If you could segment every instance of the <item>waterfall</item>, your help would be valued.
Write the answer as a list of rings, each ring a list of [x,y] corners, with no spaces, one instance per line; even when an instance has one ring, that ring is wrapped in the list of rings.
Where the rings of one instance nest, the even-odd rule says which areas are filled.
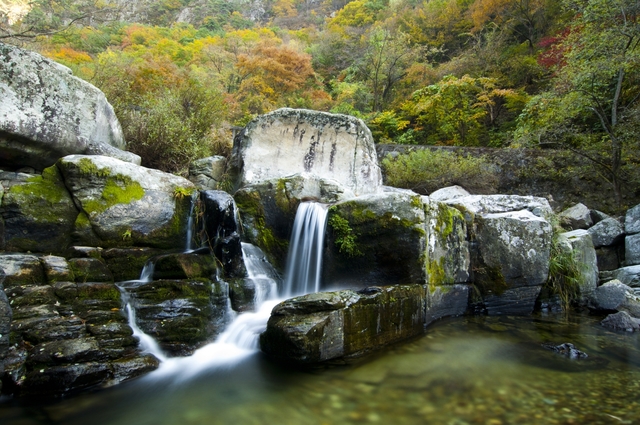
[[[158,347],[151,337],[140,331],[135,322],[135,312],[127,298],[127,307],[130,325],[139,339],[144,350],[153,354],[161,360],[160,368],[146,378],[152,380],[171,376],[172,381],[178,383],[187,380],[204,370],[220,367],[231,367],[259,350],[259,336],[265,329],[272,310],[281,300],[276,298],[278,274],[268,262],[263,252],[256,246],[242,242],[242,252],[248,279],[254,284],[256,311],[238,314],[222,333],[211,343],[195,351],[192,356],[180,358],[167,358]],[[319,291],[323,248],[327,214],[326,205],[305,202],[300,204],[294,222],[286,268],[285,281],[282,296],[289,296]],[[144,279],[150,279],[153,273],[151,261],[144,268],[140,280],[128,282],[134,285]],[[123,300],[126,293],[123,287]]]
[[[300,203],[297,211],[292,232],[285,272],[285,280],[283,294],[286,297],[318,292],[320,288],[323,248],[327,214],[327,209],[326,205],[313,202]]]
[[[186,234],[185,253],[189,253],[189,252],[193,251],[193,241],[194,219],[194,211],[196,203],[195,195],[191,197],[190,209],[187,224]]]

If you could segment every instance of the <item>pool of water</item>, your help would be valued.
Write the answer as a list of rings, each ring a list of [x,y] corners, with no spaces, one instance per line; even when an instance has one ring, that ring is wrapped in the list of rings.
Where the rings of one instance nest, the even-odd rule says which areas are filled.
[[[123,385],[45,404],[27,404],[23,401],[5,400],[0,404],[0,425],[34,425],[49,424],[84,425],[267,424],[271,425],[330,424],[570,424],[640,424],[640,335],[609,332],[599,325],[600,318],[585,316],[535,316],[526,318],[508,317],[466,317],[443,320],[431,325],[424,336],[398,345],[348,365],[301,371],[275,365],[257,353],[234,365],[206,371],[186,383],[175,376],[148,376]],[[543,344],[557,345],[568,341],[589,355],[586,359],[572,360],[545,348]]]

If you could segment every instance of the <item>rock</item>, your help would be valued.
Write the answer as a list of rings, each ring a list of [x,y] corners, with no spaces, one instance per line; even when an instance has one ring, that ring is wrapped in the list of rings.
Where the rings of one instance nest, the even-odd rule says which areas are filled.
[[[640,265],[640,233],[636,234],[630,235],[625,236],[625,266]]]
[[[265,182],[244,187],[235,193],[234,198],[240,215],[243,228],[243,236],[249,242],[261,248],[268,257],[270,263],[280,270],[284,270],[288,249],[289,240],[298,205],[304,200],[314,200],[326,203],[334,203],[340,200],[353,197],[353,193],[341,186],[335,180],[325,179],[318,179],[309,175],[298,174],[280,179]]]
[[[41,258],[46,278],[48,283],[52,284],[63,281],[74,281],[75,279],[74,275],[69,266],[67,260],[63,257],[48,255]]]
[[[429,197],[421,197],[425,214],[425,231],[427,239],[425,262],[426,272],[426,280],[432,289],[436,286],[468,282],[470,278],[470,253],[467,238],[468,229],[463,215],[456,209],[440,202],[435,202]]]
[[[25,284],[44,283],[46,282],[44,271],[39,257],[29,254],[7,253],[0,253],[0,268],[5,274],[4,284],[5,289]]]
[[[584,229],[580,229],[569,232],[562,233],[560,237],[566,240],[570,244],[570,249],[573,253],[576,262],[579,266],[580,270],[580,279],[581,281],[579,290],[580,304],[585,305],[597,287],[599,278],[598,275],[599,269],[595,249],[592,242],[590,233]]]
[[[68,260],[69,267],[75,277],[75,282],[113,282],[114,280],[113,276],[106,264],[102,259],[92,258],[74,258]]]
[[[625,301],[627,293],[631,292],[631,288],[618,280],[612,280],[602,285],[595,290],[590,306],[592,308],[598,310],[618,310],[619,306]]]
[[[581,229],[587,229],[592,226],[593,222],[589,208],[583,204],[579,203],[559,213],[559,216],[561,223],[570,229],[574,230]]]
[[[432,290],[427,290],[426,305],[426,312],[425,323],[427,326],[434,321],[446,317],[454,317],[462,315],[466,312],[469,300],[470,286],[457,284],[448,286],[439,286]]]
[[[455,185],[437,190],[429,194],[429,198],[434,201],[443,202],[463,197],[470,196],[470,193],[460,186]]]
[[[577,349],[572,343],[564,343],[556,346],[549,344],[542,344],[543,347],[571,359],[583,359],[589,357],[586,353]]]
[[[201,245],[210,247],[221,264],[226,276],[231,277],[241,277],[246,275],[242,254],[241,239],[240,235],[241,231],[238,221],[238,213],[233,197],[225,192],[209,190],[201,192],[200,199],[203,218],[202,238]]]
[[[592,237],[593,244],[597,248],[603,246],[611,246],[621,241],[624,236],[624,229],[620,221],[614,218],[608,218],[599,222],[589,229],[588,230]]]
[[[62,158],[57,164],[76,205],[82,210],[75,223],[76,235],[80,243],[88,246],[119,247],[134,245],[170,249],[185,245],[185,231],[191,206],[191,196],[195,191],[193,184],[186,179],[156,170],[149,169],[108,157],[96,156],[73,155]]]
[[[125,148],[122,130],[111,105],[107,101],[103,93],[94,86],[73,76],[71,70],[38,54],[0,43],[0,95],[3,100],[0,106],[0,166],[14,169],[26,166],[41,170],[54,164],[59,158],[71,154],[108,154],[139,164],[141,157],[121,150]]]
[[[108,364],[100,362],[90,362],[86,363],[66,364],[57,366],[47,367],[32,370],[26,374],[23,382],[21,382],[20,393],[21,396],[59,395],[88,388],[94,386],[107,382],[111,376],[110,368]]]
[[[6,296],[2,282],[4,279],[4,275],[0,270],[0,378],[2,377],[3,373],[2,363],[8,353],[10,345],[9,337],[10,333],[12,317],[13,318],[12,309]]]
[[[132,247],[128,248],[113,248],[101,251],[97,257],[103,259],[109,269],[112,273],[114,281],[118,282],[122,281],[139,279],[142,271],[145,265],[151,258],[164,253],[164,251],[152,248],[138,247]]]
[[[309,173],[321,178],[334,179],[341,185],[358,195],[376,192],[383,183],[372,136],[366,125],[360,120],[353,117],[306,110],[300,110],[284,108],[259,117],[249,123],[241,133],[235,138],[233,151],[230,162],[230,173],[235,180],[238,187],[259,183],[299,173]]]
[[[204,279],[189,279],[187,280],[161,280],[125,287],[136,312],[136,321],[139,327],[146,333],[152,336],[164,350],[176,355],[187,355],[208,342],[212,341],[217,335],[223,331],[228,319],[226,315],[227,307],[226,287],[219,283]]]
[[[638,331],[640,330],[640,319],[634,318],[630,316],[627,312],[621,311],[620,312],[613,314],[608,315],[608,316],[600,322],[605,327],[616,330],[620,330],[629,332]]]
[[[611,271],[616,270],[621,267],[625,255],[623,246],[616,245],[607,247],[605,246],[596,249],[596,252],[598,264],[598,269],[600,272],[605,271]]]
[[[552,228],[548,222],[527,210],[522,211],[486,214],[476,218],[477,222],[476,236],[477,248],[477,257],[475,261],[475,282],[484,300],[489,314],[531,314],[542,284],[548,279],[549,262]]]
[[[330,208],[328,214],[325,251],[323,270],[323,282],[329,282],[337,287],[361,288],[374,285],[380,286],[393,284],[424,283],[426,279],[426,261],[427,233],[425,227],[425,208],[421,196],[395,192],[364,195],[350,200],[337,203]],[[440,257],[433,259],[440,266]],[[445,273],[439,268],[440,275]]]
[[[633,234],[640,233],[640,205],[636,205],[636,206],[628,210],[625,216],[625,223],[624,221],[625,228],[625,232],[629,235]]]
[[[11,251],[25,251],[62,254],[70,244],[75,223],[78,216],[78,212],[59,172],[56,167],[54,166],[45,169],[41,175],[33,175],[2,172],[0,178],[5,190],[0,212],[4,222],[3,236],[4,244],[3,249]]]
[[[193,161],[189,166],[189,175],[192,176],[203,175],[212,179],[218,182],[222,181],[224,175],[226,170],[226,158],[222,156],[211,156]]]
[[[513,195],[471,195],[469,196],[456,198],[445,201],[448,205],[456,207],[464,214],[468,221],[472,221],[475,215],[493,214],[528,210],[536,216],[544,218],[551,216],[553,212],[547,199],[538,197]]]
[[[199,278],[212,279],[216,276],[217,267],[215,258],[210,255],[201,255],[190,253],[183,253],[179,254],[168,254],[156,257],[153,275],[153,280],[166,279],[195,279]]]
[[[618,280],[624,284],[636,288],[640,288],[640,265],[630,266],[621,268],[612,272],[610,278]]]
[[[593,223],[594,224],[595,224],[606,219],[611,217],[605,213],[602,212],[597,210],[591,210],[590,213],[591,219]]]
[[[310,364],[351,357],[359,356],[378,348],[422,333],[424,328],[425,288],[421,285],[400,285],[402,286],[385,287],[370,295],[360,294],[350,290],[345,290],[332,293],[312,294],[292,299],[280,304],[274,308],[266,330],[260,337],[261,349],[269,356],[281,361]]]

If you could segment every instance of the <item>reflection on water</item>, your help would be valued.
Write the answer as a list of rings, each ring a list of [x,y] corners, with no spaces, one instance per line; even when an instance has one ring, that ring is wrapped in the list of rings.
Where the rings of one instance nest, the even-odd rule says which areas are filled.
[[[62,424],[67,425],[284,424],[520,424],[632,424],[640,418],[640,346],[638,334],[618,334],[601,329],[597,318],[575,317],[557,325],[558,318],[469,317],[443,320],[431,326],[426,335],[350,365],[307,371],[291,371],[274,365],[257,354],[230,368],[210,371],[187,383],[142,379],[110,389],[57,402],[47,406],[28,406],[7,402],[0,404],[0,423],[4,425]],[[557,345],[568,341],[590,356],[585,360],[571,360],[542,347],[543,343]]]

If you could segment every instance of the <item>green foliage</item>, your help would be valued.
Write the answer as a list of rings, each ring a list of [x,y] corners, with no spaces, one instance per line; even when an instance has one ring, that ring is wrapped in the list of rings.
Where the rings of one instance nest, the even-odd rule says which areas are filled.
[[[423,194],[428,194],[440,188],[455,185],[460,185],[472,192],[489,193],[493,192],[497,183],[497,176],[493,166],[483,157],[461,156],[445,150],[426,150],[418,150],[392,158],[387,156],[382,162],[386,183],[392,186],[410,189]]]
[[[559,224],[558,218],[553,216],[552,221],[554,232],[550,253],[549,276],[545,286],[550,289],[551,293],[557,295],[561,300],[564,310],[568,311],[572,303],[576,301],[580,292],[580,287],[583,282],[582,266],[578,261],[575,252],[568,241],[559,236],[564,231]]]

